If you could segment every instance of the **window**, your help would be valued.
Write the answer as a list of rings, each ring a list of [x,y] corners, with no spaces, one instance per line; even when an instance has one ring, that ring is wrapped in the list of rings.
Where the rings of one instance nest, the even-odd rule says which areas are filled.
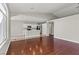
[[[3,16],[3,15],[0,11],[0,44],[3,40],[3,22],[2,24]]]
[[[1,44],[6,40],[7,36],[7,30],[6,32],[7,29],[7,25],[6,27],[7,21],[7,17],[5,9],[3,5],[1,3],[0,6],[0,44]]]
[[[5,15],[6,13],[6,11],[4,7],[4,6],[5,5],[0,3],[0,9]]]
[[[3,17],[3,15],[0,10],[0,22],[1,24]]]

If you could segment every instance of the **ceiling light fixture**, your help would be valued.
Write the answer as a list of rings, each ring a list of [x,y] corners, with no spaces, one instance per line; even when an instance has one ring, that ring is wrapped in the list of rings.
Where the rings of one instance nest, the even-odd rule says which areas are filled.
[[[30,8],[32,10],[35,8]]]

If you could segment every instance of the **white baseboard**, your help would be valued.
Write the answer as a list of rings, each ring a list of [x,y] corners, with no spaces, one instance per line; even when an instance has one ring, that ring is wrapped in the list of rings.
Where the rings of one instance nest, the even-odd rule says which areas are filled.
[[[36,38],[40,37],[40,35],[37,35],[33,36],[26,36],[28,37],[20,36],[13,37],[12,36],[11,41],[16,41],[28,39]]]
[[[28,37],[20,36],[13,37],[12,36],[11,41],[17,41],[22,40],[35,38],[39,38],[41,36],[39,35],[33,35],[31,36],[26,36]],[[42,37],[46,36],[50,36],[48,35],[42,35]]]
[[[66,39],[66,38],[54,37],[62,40],[70,41],[71,42],[78,43],[79,45],[79,42],[74,40]]]

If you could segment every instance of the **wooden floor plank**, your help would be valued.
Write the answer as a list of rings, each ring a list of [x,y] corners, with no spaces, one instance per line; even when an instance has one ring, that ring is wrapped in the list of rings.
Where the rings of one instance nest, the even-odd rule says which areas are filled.
[[[7,55],[79,55],[79,44],[77,43],[75,43],[63,40],[55,38],[52,37],[54,36],[45,36],[47,37],[42,37],[38,38],[28,39],[17,41],[11,42],[10,46],[8,50]]]

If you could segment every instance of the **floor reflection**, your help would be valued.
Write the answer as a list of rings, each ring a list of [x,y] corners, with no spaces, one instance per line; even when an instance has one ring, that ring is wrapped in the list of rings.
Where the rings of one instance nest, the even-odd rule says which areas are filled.
[[[16,45],[15,44],[13,45],[14,46],[14,48],[13,47],[11,47],[12,50],[11,50],[11,52],[10,52],[11,53],[11,52],[14,52],[15,54],[19,54],[17,53],[16,49],[18,49],[19,52],[21,52],[22,54],[25,53],[26,54],[32,55],[33,54],[33,55],[36,55],[37,54],[37,55],[40,55],[40,54],[47,54],[50,53],[50,51],[53,51],[54,50],[54,39],[53,39],[53,36],[50,36],[50,38],[49,37],[40,37],[40,38],[36,38],[36,39],[29,39],[29,40],[27,40],[25,42],[21,42],[19,41],[19,44],[17,42]],[[23,47],[22,46],[24,46],[25,48],[23,49]],[[22,50],[20,51],[20,49]],[[21,45],[21,44],[23,44]],[[12,54],[14,54],[12,53]],[[24,44],[24,45],[23,45]],[[15,46],[14,45],[15,45]],[[17,46],[17,47],[16,46]],[[15,48],[15,49],[14,49]],[[16,52],[16,53],[15,52]]]
[[[68,41],[55,38],[51,35],[49,36],[48,36],[37,38],[29,39],[25,40],[15,41],[11,42],[10,46],[8,50],[7,55],[49,55],[47,54],[52,55],[79,55],[79,44],[77,43],[72,42]]]

